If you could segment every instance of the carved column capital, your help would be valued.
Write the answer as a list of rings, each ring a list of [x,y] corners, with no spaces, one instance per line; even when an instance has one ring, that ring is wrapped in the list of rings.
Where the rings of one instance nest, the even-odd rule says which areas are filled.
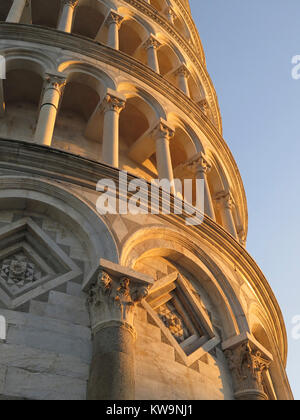
[[[99,330],[113,325],[128,328],[133,335],[135,335],[133,324],[136,305],[147,297],[149,288],[152,283],[138,280],[135,275],[125,275],[121,267],[117,273],[114,264],[108,263],[106,269],[100,266],[89,285],[85,288],[88,295],[87,304],[90,315],[91,323],[93,334],[96,334]]]
[[[153,48],[156,49],[160,48],[162,45],[160,41],[159,41],[152,33],[146,41],[145,41],[143,45],[145,49]]]
[[[80,0],[61,0],[62,5],[65,6],[63,5],[68,5],[70,7],[74,8],[78,5],[79,1]]]
[[[136,304],[148,295],[148,286],[142,285],[138,285],[133,282],[127,277],[123,277],[119,279],[113,279],[107,272],[100,270],[97,280],[90,288],[88,295],[88,306],[90,313],[93,332],[97,331],[102,328],[107,326],[107,323],[113,323],[122,324],[133,331],[133,318]]]
[[[175,76],[179,76],[178,75],[185,77],[187,79],[188,79],[190,75],[190,71],[189,70],[185,64],[182,64],[180,67],[175,70]]]
[[[174,136],[175,132],[173,128],[173,127],[170,126],[168,122],[162,119],[160,119],[160,120],[156,127],[152,130],[151,134],[154,139],[157,140],[161,139],[170,141]]]
[[[184,164],[185,168],[186,169],[196,175],[200,173],[202,173],[206,174],[210,171],[212,167],[204,153],[202,153],[202,152],[198,154],[194,156],[194,157]]]
[[[232,374],[233,385],[236,399],[247,400],[264,400],[268,399],[267,395],[265,394],[264,381],[263,375],[269,368],[273,358],[256,340],[247,334],[236,341],[229,348],[225,349],[224,353],[227,359],[229,368]]]
[[[111,10],[107,16],[106,21],[106,23],[107,25],[116,24],[119,29],[124,19],[124,17],[115,11]]]
[[[66,85],[66,77],[62,75],[58,74],[46,73],[45,78],[45,90],[49,89],[53,89],[57,90],[60,95],[62,94],[63,90]]]
[[[126,102],[126,98],[121,95],[111,92],[113,91],[108,91],[102,103],[102,108],[104,112],[109,111],[114,111],[118,113],[120,113],[125,107]]]
[[[223,208],[230,210],[232,210],[235,205],[233,197],[231,192],[226,192],[222,191],[224,192],[218,193],[215,197],[216,201],[219,206],[222,205]]]
[[[165,12],[168,16],[173,23],[177,17],[177,15],[173,8],[171,6],[167,6],[167,9],[166,7]]]
[[[199,106],[202,112],[207,116],[208,116],[210,111],[210,107],[207,100],[204,98],[205,99],[201,99],[198,103]]]

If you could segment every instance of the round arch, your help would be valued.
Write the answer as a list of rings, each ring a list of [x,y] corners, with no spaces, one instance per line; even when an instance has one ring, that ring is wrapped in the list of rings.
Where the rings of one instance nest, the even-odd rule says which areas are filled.
[[[232,287],[224,274],[218,266],[201,248],[195,241],[188,238],[184,238],[177,231],[164,228],[158,227],[145,228],[138,231],[128,239],[124,246],[120,259],[120,263],[133,269],[136,263],[142,258],[149,257],[162,256],[178,263],[199,281],[210,297],[214,306],[220,310],[223,319],[224,339],[237,335],[242,331],[248,331],[248,325],[244,317],[240,316],[243,310],[239,301]]]
[[[112,234],[107,226],[93,208],[79,196],[71,192],[68,189],[43,180],[36,179],[29,177],[10,176],[1,178],[0,193],[0,209],[7,209],[13,206],[25,209],[34,209],[46,215],[50,215],[58,221],[72,230],[77,236],[88,254],[90,263],[86,268],[86,273],[97,264],[100,258],[104,258],[116,263],[119,261],[117,246]]]

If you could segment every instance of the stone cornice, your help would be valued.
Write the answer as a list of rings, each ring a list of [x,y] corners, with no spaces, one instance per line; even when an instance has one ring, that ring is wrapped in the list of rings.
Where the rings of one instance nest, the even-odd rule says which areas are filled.
[[[166,80],[141,63],[125,54],[82,37],[64,33],[48,28],[32,26],[33,25],[18,25],[18,29],[16,32],[16,25],[4,23],[0,25],[0,39],[5,39],[38,43],[68,50],[83,55],[83,52],[88,57],[113,66],[139,79],[160,93],[165,97],[175,104],[193,120],[196,125],[201,124],[201,128],[207,137],[220,153],[220,154],[227,164],[227,169],[230,175],[232,181],[235,186],[235,195],[236,203],[241,213],[241,217],[243,224],[243,228],[247,235],[248,224],[247,202],[242,180],[237,165],[229,148],[219,132],[201,110],[199,106]]]
[[[95,191],[98,180],[104,178],[119,180],[119,170],[115,168],[61,151],[38,145],[12,140],[0,139],[0,168],[16,171],[16,175],[23,172],[34,177],[46,178],[73,184]],[[182,230],[187,235],[182,235],[183,246],[190,249],[198,238],[205,241],[211,246],[222,253],[225,259],[231,262],[248,280],[251,286],[273,323],[272,328],[281,353],[282,360],[286,363],[287,353],[287,337],[284,323],[280,308],[268,282],[254,260],[242,246],[224,229],[207,216],[199,227],[186,226],[183,216],[176,215],[158,216],[165,219],[174,226]],[[129,179],[137,178],[132,175]]]

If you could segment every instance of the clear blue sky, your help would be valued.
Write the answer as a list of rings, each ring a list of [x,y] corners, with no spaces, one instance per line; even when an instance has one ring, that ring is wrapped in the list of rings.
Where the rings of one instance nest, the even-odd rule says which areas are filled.
[[[218,95],[223,121],[224,137],[233,153],[241,172],[247,194],[249,213],[249,232],[247,249],[260,265],[275,293],[284,315],[289,337],[289,353],[288,372],[295,399],[300,400],[300,342],[292,339],[291,334],[293,317],[300,314],[300,280],[299,276],[300,246],[299,212],[300,204],[299,183],[300,175],[300,126],[300,80],[294,81],[291,75],[291,60],[294,55],[300,55],[300,0],[190,0],[193,16],[196,23],[205,49],[208,70],[213,81]]]

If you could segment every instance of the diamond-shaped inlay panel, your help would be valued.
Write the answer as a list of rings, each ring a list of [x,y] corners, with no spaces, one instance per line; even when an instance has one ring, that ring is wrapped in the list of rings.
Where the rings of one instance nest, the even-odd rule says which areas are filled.
[[[23,288],[24,286],[31,285],[37,281],[40,280],[43,274],[39,267],[30,260],[28,256],[26,256],[24,252],[21,251],[2,261],[0,261],[0,279],[1,283],[6,285],[14,291]]]
[[[169,329],[171,333],[179,344],[180,343],[184,342],[191,334],[186,325],[182,316],[176,310],[175,306],[170,302],[166,304],[162,305],[158,308],[157,312],[160,318],[163,322],[165,326]]]
[[[80,269],[70,257],[55,243],[53,239],[38,226],[29,216],[0,229],[0,301],[9,308],[15,308],[71,280],[76,280],[82,273]]]
[[[148,296],[142,303],[142,304],[152,319],[161,329],[164,335],[170,343],[177,351],[177,353],[187,366],[190,366],[213,348],[220,343],[220,339],[214,330],[207,312],[203,307],[200,301],[196,299],[188,282],[179,272],[174,272],[156,281],[150,290]]]

